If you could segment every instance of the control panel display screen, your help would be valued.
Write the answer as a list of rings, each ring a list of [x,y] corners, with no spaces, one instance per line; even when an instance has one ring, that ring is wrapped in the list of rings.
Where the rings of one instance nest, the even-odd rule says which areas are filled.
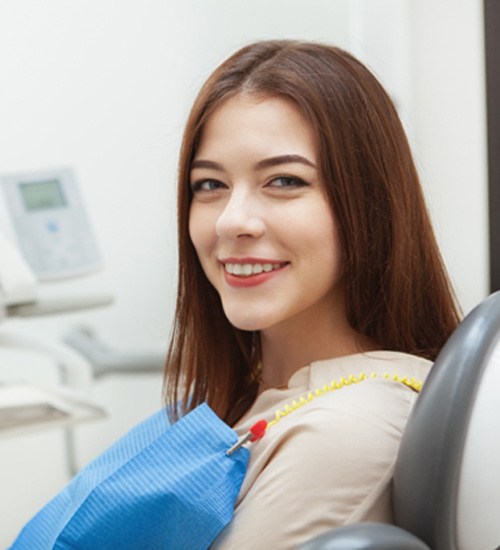
[[[34,211],[55,208],[66,207],[66,201],[60,183],[57,179],[53,179],[45,181],[30,182],[20,184],[20,190],[25,206],[28,211]]]

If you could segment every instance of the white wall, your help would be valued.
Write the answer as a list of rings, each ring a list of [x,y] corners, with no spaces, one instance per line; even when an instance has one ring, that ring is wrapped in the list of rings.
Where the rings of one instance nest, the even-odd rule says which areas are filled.
[[[414,81],[414,102],[412,122],[415,130],[414,150],[427,194],[441,248],[463,308],[466,313],[488,293],[488,227],[485,100],[484,43],[482,2],[478,0],[416,0],[410,3],[412,58]]]
[[[254,39],[289,37],[329,41],[352,50],[376,71],[398,103],[415,148],[442,249],[466,311],[486,295],[486,203],[481,2],[477,0],[259,0],[248,2],[229,0],[44,0],[0,0],[0,174],[64,165],[74,166],[107,264],[103,272],[84,279],[45,286],[45,293],[112,290],[117,303],[104,310],[30,322],[10,321],[13,328],[55,335],[80,322],[92,325],[107,343],[125,350],[166,349],[174,301],[176,271],[174,194],[177,156],[183,122],[198,87],[216,64],[238,47]],[[7,544],[27,518],[67,480],[59,432],[0,441],[0,548]],[[80,461],[85,462],[132,423],[161,406],[161,375],[110,378],[95,384],[91,394],[111,410],[110,420],[78,430]],[[56,378],[49,364],[26,357],[35,378],[53,384]],[[6,367],[7,356],[0,354],[0,366]]]

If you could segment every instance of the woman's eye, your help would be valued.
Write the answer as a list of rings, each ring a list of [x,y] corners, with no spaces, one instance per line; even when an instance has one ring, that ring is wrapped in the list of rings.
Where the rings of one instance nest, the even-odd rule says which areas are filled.
[[[287,176],[281,176],[271,180],[268,184],[269,187],[278,188],[294,188],[303,187],[309,185],[305,181],[297,177]]]
[[[192,184],[192,189],[193,193],[200,192],[214,191],[226,187],[222,183],[216,180],[207,179],[205,180],[201,180],[197,181]]]

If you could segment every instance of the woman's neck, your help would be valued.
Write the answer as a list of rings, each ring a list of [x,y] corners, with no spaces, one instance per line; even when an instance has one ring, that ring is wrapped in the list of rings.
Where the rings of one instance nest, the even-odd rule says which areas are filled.
[[[261,374],[262,386],[269,387],[281,387],[301,368],[313,362],[362,352],[375,349],[378,347],[367,338],[354,331],[347,322],[335,322],[318,324],[313,328],[309,326],[304,326],[298,318],[295,322],[287,322],[285,326],[279,326],[268,329],[261,332],[262,369]]]

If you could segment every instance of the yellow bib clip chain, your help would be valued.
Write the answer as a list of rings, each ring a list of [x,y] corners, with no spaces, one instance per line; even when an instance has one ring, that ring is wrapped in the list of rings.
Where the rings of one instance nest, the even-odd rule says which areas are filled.
[[[371,374],[362,373],[357,376],[351,375],[348,378],[342,377],[337,381],[333,380],[330,384],[326,384],[321,388],[308,392],[307,396],[302,396],[297,400],[293,400],[291,405],[287,404],[283,408],[276,411],[274,419],[268,423],[267,428],[273,426],[282,418],[288,415],[292,412],[311,402],[317,398],[328,393],[350,385],[356,384],[364,380],[381,378],[382,379],[392,380],[403,384],[418,392],[421,390],[423,383],[413,377],[409,378],[405,376],[401,377],[397,374],[390,374],[388,373],[380,374],[372,372]]]

